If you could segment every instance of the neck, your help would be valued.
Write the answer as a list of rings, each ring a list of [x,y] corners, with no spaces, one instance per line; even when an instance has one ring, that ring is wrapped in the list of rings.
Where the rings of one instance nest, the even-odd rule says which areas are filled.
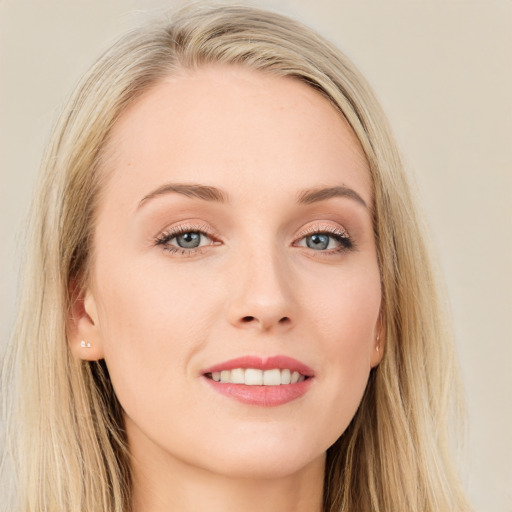
[[[149,446],[132,454],[133,512],[167,512],[171,510],[179,512],[189,512],[206,509],[210,512],[233,512],[237,511],[254,512],[321,512],[323,500],[323,479],[325,464],[325,456],[320,457],[293,474],[281,476],[245,478],[219,474],[194,466],[170,456],[157,455]]]

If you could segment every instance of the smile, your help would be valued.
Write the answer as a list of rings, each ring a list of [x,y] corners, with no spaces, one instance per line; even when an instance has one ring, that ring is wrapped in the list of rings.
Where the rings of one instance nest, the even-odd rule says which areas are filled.
[[[253,368],[237,368],[232,370],[226,370],[209,373],[206,376],[217,382],[223,383],[242,384],[249,386],[263,385],[266,386],[274,386],[294,384],[305,380],[306,376],[301,374],[297,371],[293,371],[289,369],[277,369],[264,370]]]
[[[201,374],[207,383],[218,393],[246,404],[268,407],[282,405],[301,397],[309,390],[314,379],[314,373],[312,369],[295,359],[285,356],[276,356],[265,358],[250,356],[233,359],[207,369]]]

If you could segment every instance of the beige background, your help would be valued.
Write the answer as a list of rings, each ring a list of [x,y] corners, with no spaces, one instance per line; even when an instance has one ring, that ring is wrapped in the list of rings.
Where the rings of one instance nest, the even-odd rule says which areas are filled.
[[[512,278],[512,150],[512,0],[460,1],[336,0],[258,0],[253,4],[276,9],[300,19],[330,38],[354,60],[373,85],[391,119],[396,134],[420,190],[451,299],[459,353],[469,408],[469,438],[467,455],[462,465],[464,483],[478,512],[512,512]],[[185,2],[155,0],[75,1],[0,0],[0,294],[0,340],[4,340],[13,322],[19,254],[24,250],[18,246],[40,156],[55,116],[77,78],[117,34],[138,23],[148,9],[159,9]]]

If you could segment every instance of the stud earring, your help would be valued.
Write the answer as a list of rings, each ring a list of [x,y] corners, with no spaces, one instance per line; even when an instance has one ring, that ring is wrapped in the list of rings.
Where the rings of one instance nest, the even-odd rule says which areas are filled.
[[[80,344],[81,347],[84,348],[90,348],[91,346],[91,344],[90,343],[86,343],[83,339]]]
[[[377,343],[376,349],[378,353],[380,350],[380,334],[378,334],[376,339]]]

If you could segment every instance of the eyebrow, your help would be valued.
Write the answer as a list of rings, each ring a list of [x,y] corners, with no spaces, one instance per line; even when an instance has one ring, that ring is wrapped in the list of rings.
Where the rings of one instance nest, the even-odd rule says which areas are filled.
[[[337,197],[343,197],[352,199],[361,204],[366,208],[368,208],[368,206],[361,196],[357,192],[350,188],[343,186],[333,186],[335,187],[316,188],[308,189],[300,192],[297,199],[299,204],[310,204]]]
[[[139,203],[139,208],[147,201],[154,198],[171,193],[177,193],[191,198],[195,198],[207,201],[225,203],[229,202],[229,197],[226,192],[218,188],[211,186],[196,184],[167,183],[159,187],[145,196]],[[334,186],[332,187],[318,187],[304,190],[299,192],[297,196],[297,203],[307,205],[337,197],[349,198],[354,200],[368,209],[368,205],[357,192],[350,188],[343,186]]]
[[[147,201],[156,197],[172,193],[180,194],[188,197],[201,199],[207,201],[224,203],[228,202],[228,195],[223,191],[215,187],[196,184],[191,184],[169,183],[159,187],[145,196],[139,203],[139,208]]]

